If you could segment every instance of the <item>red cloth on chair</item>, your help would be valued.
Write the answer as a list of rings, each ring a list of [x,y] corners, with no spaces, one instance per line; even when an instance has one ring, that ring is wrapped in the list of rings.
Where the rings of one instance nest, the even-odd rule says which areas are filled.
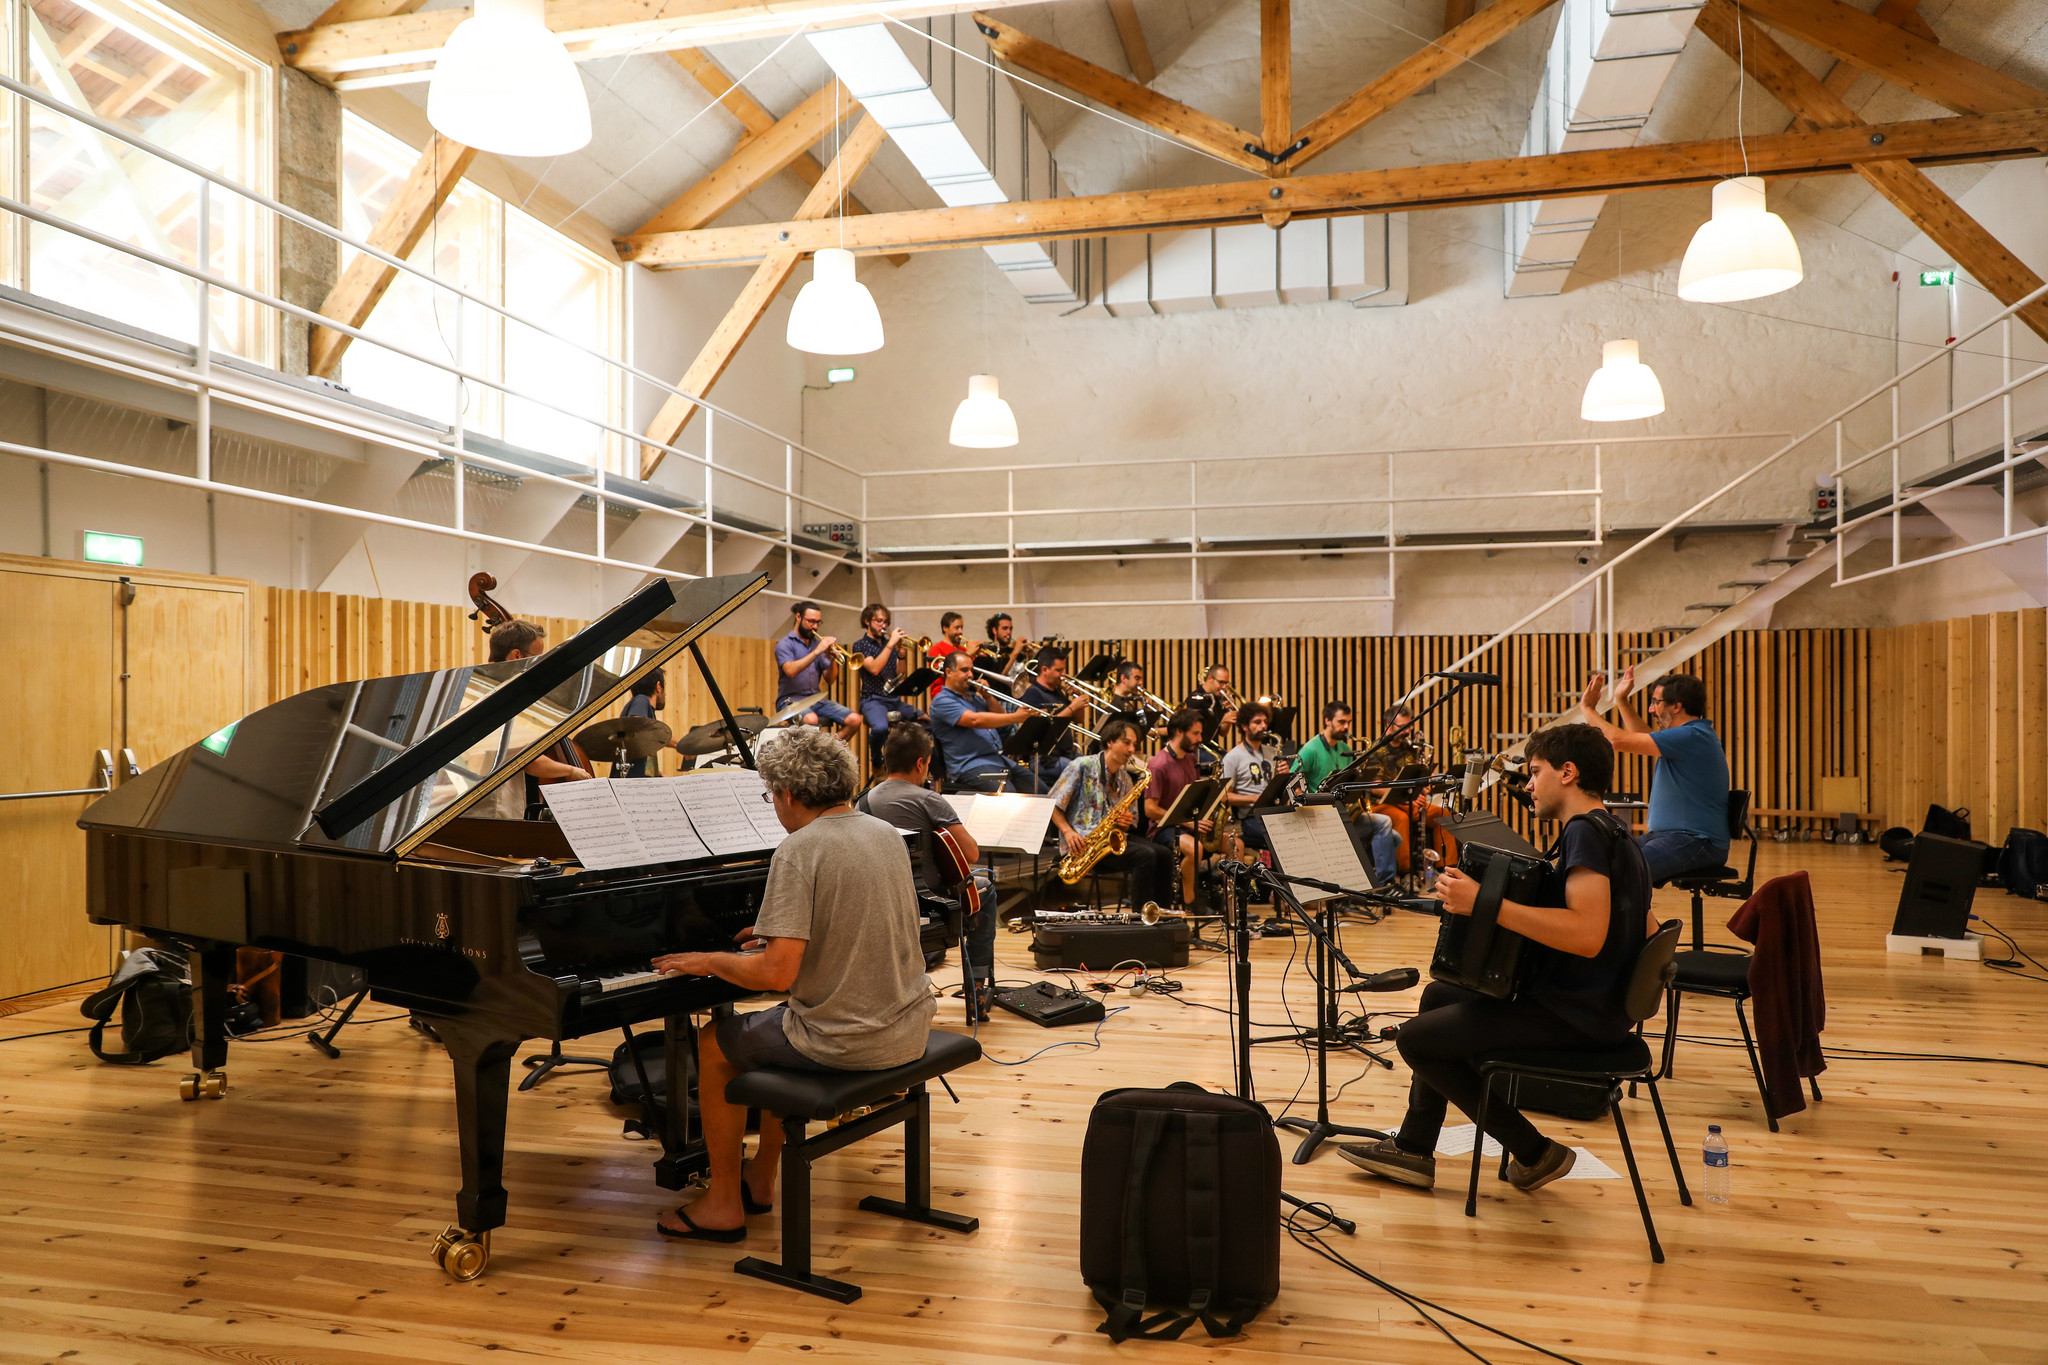
[[[1765,1081],[1769,1113],[1775,1118],[1802,1111],[1807,1106],[1803,1078],[1818,1076],[1827,1068],[1819,1037],[1825,1026],[1825,1005],[1815,911],[1808,874],[1802,871],[1772,879],[1756,890],[1728,921],[1729,930],[1754,946],[1746,977],[1755,1008],[1757,1048]]]

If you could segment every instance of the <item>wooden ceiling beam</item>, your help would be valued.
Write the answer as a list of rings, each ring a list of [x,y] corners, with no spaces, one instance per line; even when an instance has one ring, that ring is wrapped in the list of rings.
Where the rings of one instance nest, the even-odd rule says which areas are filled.
[[[727,159],[637,229],[637,233],[690,230],[712,222],[769,179],[788,168],[833,130],[837,117],[860,108],[846,88],[835,78],[761,133],[746,138]]]
[[[374,226],[367,243],[402,260],[416,248],[475,157],[476,150],[437,134]],[[360,330],[398,274],[395,267],[359,251],[318,311],[325,316]],[[309,374],[332,379],[352,338],[340,332],[315,327],[309,341]]]
[[[669,55],[695,79],[701,87],[740,121],[746,132],[734,150],[735,154],[751,140],[766,134],[777,122],[775,116],[729,76],[715,60],[700,49],[684,48],[671,51]],[[787,168],[810,186],[818,185],[826,167],[810,152],[804,152]],[[849,193],[846,197],[846,211],[850,214],[864,214],[870,211],[857,197]],[[909,260],[908,254],[896,253],[885,257],[892,265],[900,267]]]
[[[1305,144],[1289,161],[1294,170],[1335,147],[1386,112],[1500,40],[1551,5],[1556,0],[1496,0],[1491,6],[1464,21],[1300,129],[1297,138]]]
[[[1266,152],[1273,157],[1283,156],[1293,139],[1291,76],[1291,0],[1261,0],[1261,141]]]
[[[1747,138],[1745,147],[1732,138],[1301,177],[1283,181],[1247,181],[875,215],[844,222],[844,244],[857,252],[911,251],[1260,222],[1276,211],[1307,218],[1415,210],[1713,184],[1744,172],[1783,177],[1847,173],[1863,162],[1903,160],[1947,164],[2041,155],[2048,147],[2048,110],[1927,120]],[[805,251],[838,244],[839,225],[788,223],[717,228],[619,241],[622,258],[658,268],[754,263],[781,246]]]
[[[309,27],[319,27],[410,14],[421,8],[426,0],[337,0],[317,17]]]
[[[1939,42],[1934,30],[1918,14],[1919,0],[1884,0],[1874,14],[1876,18],[1903,28],[1930,42]],[[1848,61],[1836,61],[1823,80],[1824,87],[1838,97],[1846,96],[1848,89],[1863,72],[1861,68]]]
[[[1111,16],[1128,63],[1138,83],[1149,86],[1158,73],[1133,0],[1107,0]]]
[[[1966,115],[2048,107],[2048,92],[1983,66],[1922,37],[1834,0],[1744,0],[1744,13],[1779,32],[1802,39],[1945,108]]]
[[[1157,129],[1180,142],[1229,163],[1265,175],[1272,167],[1254,151],[1261,138],[1036,38],[979,11],[972,16],[999,58]]]
[[[700,399],[718,381],[805,254],[797,249],[777,249],[768,251],[741,292],[675,387]],[[837,184],[854,182],[886,139],[886,131],[871,117],[863,117],[846,139],[834,161],[798,208],[796,221],[805,222],[830,218],[838,207]],[[700,406],[694,399],[670,394],[644,433],[650,440],[672,445]],[[649,479],[668,454],[659,444],[642,447],[640,478]]]
[[[850,16],[842,0],[607,0],[546,0],[545,21],[577,60],[660,51],[784,34],[821,22],[871,21],[872,14],[907,19],[971,10],[973,0],[880,0],[861,16]],[[360,85],[424,79],[452,32],[472,11],[465,6],[323,23],[277,35],[284,62],[335,84]]]
[[[1976,281],[2008,308],[2040,288],[2043,281],[1916,166],[1901,160],[1857,163],[1855,170]],[[1695,24],[1793,115],[1795,127],[1804,130],[1848,128],[1867,130],[1870,126],[1730,0],[1707,0]],[[2031,330],[2048,339],[2048,301],[2038,301],[2017,314]]]

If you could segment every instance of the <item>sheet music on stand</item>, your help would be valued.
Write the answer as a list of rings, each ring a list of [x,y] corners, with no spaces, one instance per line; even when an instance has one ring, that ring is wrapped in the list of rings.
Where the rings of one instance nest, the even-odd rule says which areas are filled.
[[[787,836],[770,805],[761,799],[764,788],[757,772],[742,769],[649,779],[602,779],[546,785],[541,792],[580,864],[593,871],[773,850]]]
[[[1336,807],[1328,805],[1315,805],[1284,812],[1266,813],[1262,817],[1278,868],[1284,874],[1363,889],[1374,885],[1364,868]],[[1305,904],[1330,898],[1310,887],[1296,887],[1297,898]]]
[[[968,794],[947,794],[946,799],[955,807],[968,834],[983,848],[1034,854],[1042,849],[1051,817],[1051,797],[1014,793]]]

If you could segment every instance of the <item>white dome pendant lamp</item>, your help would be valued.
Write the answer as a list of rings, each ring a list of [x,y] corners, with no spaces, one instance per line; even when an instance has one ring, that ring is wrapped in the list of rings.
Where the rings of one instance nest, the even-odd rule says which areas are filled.
[[[430,123],[441,135],[479,150],[509,156],[546,157],[574,152],[588,144],[592,135],[589,107],[580,74],[559,38],[545,26],[544,0],[475,0],[472,16],[456,27],[439,57],[430,80],[427,108]]]
[[[1765,208],[1765,183],[1760,177],[1742,176],[1717,183],[1712,192],[1712,217],[1698,228],[1683,258],[1678,289],[1679,298],[1694,302],[1723,303],[1763,297],[1793,288],[1803,277],[1803,265],[1795,239],[1782,219]]]
[[[1640,361],[1638,343],[1632,339],[1606,342],[1603,349],[1603,364],[1590,379],[1584,393],[1581,416],[1584,420],[1601,422],[1637,420],[1658,415],[1666,409],[1660,384],[1652,370]]]
[[[791,308],[786,329],[786,341],[792,348],[813,354],[840,355],[864,354],[878,350],[884,345],[883,325],[871,293],[856,279],[854,253],[836,246],[815,252],[813,278],[803,286]]]
[[[949,441],[952,446],[967,448],[998,448],[1016,446],[1019,439],[1015,417],[1008,403],[1000,397],[998,378],[991,374],[970,375],[968,396],[957,406],[950,428]]]

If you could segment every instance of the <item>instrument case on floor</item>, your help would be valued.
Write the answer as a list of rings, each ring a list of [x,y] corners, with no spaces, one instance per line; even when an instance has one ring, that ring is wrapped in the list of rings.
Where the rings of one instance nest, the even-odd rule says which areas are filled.
[[[1183,967],[1188,964],[1192,929],[1188,920],[1175,917],[1150,925],[1137,921],[1129,923],[1040,923],[1034,926],[1032,949],[1035,965],[1041,971],[1060,969],[1106,971],[1118,966],[1139,963],[1153,968]]]

